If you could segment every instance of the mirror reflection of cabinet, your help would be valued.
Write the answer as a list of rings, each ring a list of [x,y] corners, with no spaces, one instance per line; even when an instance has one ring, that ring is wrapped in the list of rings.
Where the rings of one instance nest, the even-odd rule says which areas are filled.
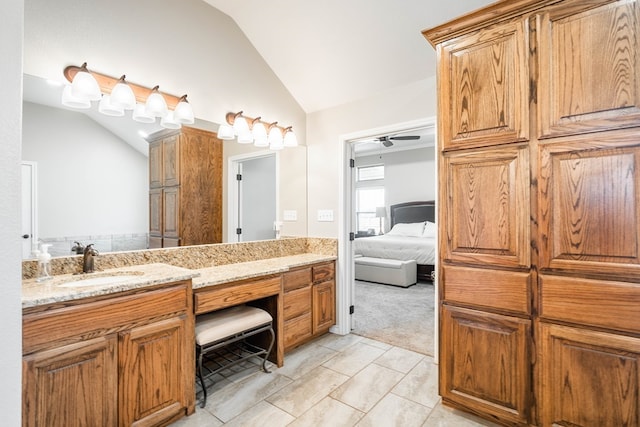
[[[168,133],[164,131],[153,135],[149,139],[149,225],[149,248],[155,248],[216,243],[222,241],[222,142],[211,132],[190,128],[183,128],[178,132]]]

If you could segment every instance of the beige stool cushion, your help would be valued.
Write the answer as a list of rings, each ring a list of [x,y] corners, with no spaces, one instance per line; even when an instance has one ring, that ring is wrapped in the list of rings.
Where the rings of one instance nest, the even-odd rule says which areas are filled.
[[[272,322],[272,316],[267,312],[259,308],[248,306],[237,306],[197,316],[195,329],[196,339],[196,344],[201,345],[205,345]]]

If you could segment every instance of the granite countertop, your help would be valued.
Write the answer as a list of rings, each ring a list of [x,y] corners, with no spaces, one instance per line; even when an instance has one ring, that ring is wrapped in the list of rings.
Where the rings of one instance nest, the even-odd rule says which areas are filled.
[[[42,282],[38,282],[34,279],[23,280],[22,291],[22,309],[42,305],[110,294],[172,282],[191,279],[199,275],[198,271],[164,264],[157,263],[155,264],[144,264],[127,267],[106,270],[88,274],[67,274],[54,276],[49,280]],[[68,286],[85,279],[101,282],[79,286]]]
[[[22,308],[26,308],[116,293],[171,282],[192,279],[194,289],[202,288],[230,282],[285,272],[292,268],[327,261],[336,260],[335,256],[305,253],[296,255],[196,269],[189,269],[160,263],[135,265],[127,267],[110,269],[89,274],[67,274],[54,276],[49,280],[40,283],[33,279],[23,280],[22,291]],[[86,279],[94,282],[77,286],[73,285],[78,282]]]
[[[195,270],[201,274],[193,279],[193,289],[197,289],[235,281],[247,279],[273,274],[277,274],[285,272],[292,268],[327,261],[336,260],[335,256],[305,253],[301,254],[239,263],[203,268]]]

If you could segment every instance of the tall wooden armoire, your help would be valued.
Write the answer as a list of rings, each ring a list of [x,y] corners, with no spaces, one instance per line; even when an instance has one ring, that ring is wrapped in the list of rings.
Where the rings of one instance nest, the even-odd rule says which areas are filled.
[[[440,393],[445,403],[505,425],[576,426],[640,426],[640,8],[637,0],[510,0],[497,3],[423,33],[438,52],[439,235]]]
[[[214,132],[185,127],[178,131],[168,132],[162,131],[149,137],[149,222],[150,228],[149,247],[154,248],[219,243],[222,239],[222,143]]]

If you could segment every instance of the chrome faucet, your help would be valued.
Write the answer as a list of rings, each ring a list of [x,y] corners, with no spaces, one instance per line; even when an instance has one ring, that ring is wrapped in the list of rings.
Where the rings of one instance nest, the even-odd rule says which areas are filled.
[[[83,273],[90,273],[94,272],[94,261],[95,257],[99,255],[99,252],[93,248],[93,244],[89,244],[84,248],[83,257]]]

